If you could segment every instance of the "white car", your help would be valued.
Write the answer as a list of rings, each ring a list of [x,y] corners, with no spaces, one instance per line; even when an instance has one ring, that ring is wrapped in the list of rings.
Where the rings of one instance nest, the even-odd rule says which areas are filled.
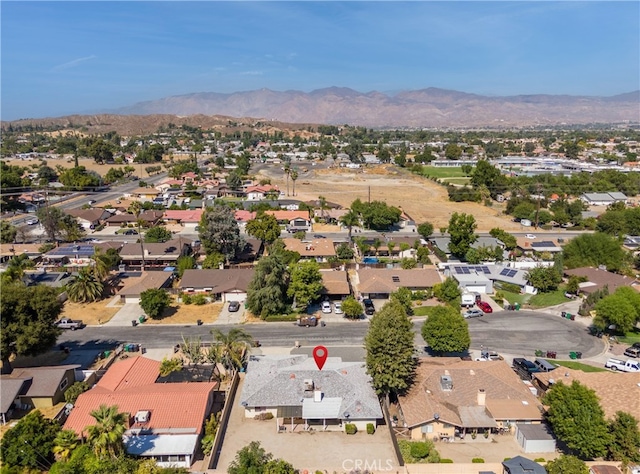
[[[482,317],[484,314],[481,310],[477,309],[471,309],[462,314],[465,319],[478,317]]]
[[[321,305],[321,312],[327,314],[332,312],[331,303],[328,301],[323,301]]]
[[[526,233],[525,238],[530,239],[536,239],[536,235],[531,234],[527,234]]]
[[[341,302],[338,302],[334,303],[334,310],[335,314],[343,314],[342,305],[341,307]]]
[[[35,225],[39,223],[39,220],[37,218],[33,218],[26,221],[26,224],[29,225]]]

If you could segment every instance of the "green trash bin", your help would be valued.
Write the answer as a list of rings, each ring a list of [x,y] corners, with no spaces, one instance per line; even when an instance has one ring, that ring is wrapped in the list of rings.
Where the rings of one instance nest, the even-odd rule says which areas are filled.
[[[144,323],[146,319],[144,315],[143,315],[139,317],[139,321],[140,323]]]
[[[515,309],[517,312],[520,308],[520,303],[515,303]]]

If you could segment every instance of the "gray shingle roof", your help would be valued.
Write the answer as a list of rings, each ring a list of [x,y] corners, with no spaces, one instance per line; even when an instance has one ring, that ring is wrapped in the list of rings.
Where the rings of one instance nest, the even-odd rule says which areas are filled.
[[[358,419],[367,419],[382,418],[381,407],[362,362],[344,362],[338,357],[329,357],[322,371],[318,370],[313,359],[305,355],[295,356],[276,356],[252,357],[249,362],[240,401],[242,405],[248,407],[261,407],[302,406],[305,399],[313,396],[313,392],[305,391],[305,380],[313,380],[315,389],[321,391],[327,403],[332,399],[341,398],[339,413],[341,418]]]

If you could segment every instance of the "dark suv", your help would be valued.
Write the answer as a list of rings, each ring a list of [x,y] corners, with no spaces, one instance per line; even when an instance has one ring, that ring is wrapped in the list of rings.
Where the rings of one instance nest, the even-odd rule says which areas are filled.
[[[375,312],[375,307],[372,300],[370,299],[364,299],[363,302],[364,307],[366,316],[367,315],[373,315]]]
[[[531,380],[534,373],[541,371],[532,361],[524,358],[513,358],[513,368],[518,374],[522,378],[526,380]]]

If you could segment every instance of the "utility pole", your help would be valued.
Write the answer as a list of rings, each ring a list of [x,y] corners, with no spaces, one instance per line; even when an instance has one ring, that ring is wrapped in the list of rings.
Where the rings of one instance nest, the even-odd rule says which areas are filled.
[[[539,182],[536,189],[537,191],[537,202],[535,218],[535,229],[538,229],[539,223],[539,214],[541,202],[541,199],[540,190],[541,186]]]
[[[368,203],[371,203],[371,186],[368,186]]]

